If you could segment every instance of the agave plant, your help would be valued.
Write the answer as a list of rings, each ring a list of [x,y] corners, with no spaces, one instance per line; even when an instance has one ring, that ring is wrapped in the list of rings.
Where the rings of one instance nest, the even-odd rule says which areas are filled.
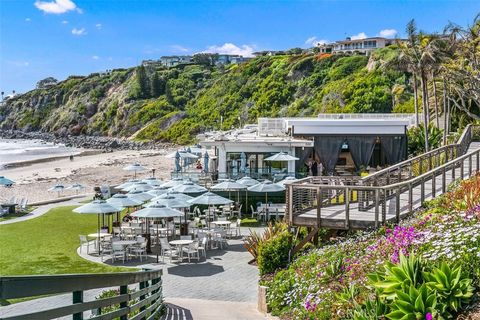
[[[393,301],[391,306],[392,312],[385,315],[389,319],[425,319],[429,318],[432,319],[437,317],[437,313],[436,309],[437,303],[436,291],[430,290],[426,284],[422,284],[418,289],[413,285],[403,288],[404,290],[396,290],[397,298]]]
[[[254,230],[250,230],[250,234],[244,238],[244,246],[248,252],[252,255],[256,262],[258,255],[258,251],[260,244],[272,238],[277,234],[287,229],[288,228],[287,224],[283,222],[279,222],[273,223],[269,222],[262,235]]]

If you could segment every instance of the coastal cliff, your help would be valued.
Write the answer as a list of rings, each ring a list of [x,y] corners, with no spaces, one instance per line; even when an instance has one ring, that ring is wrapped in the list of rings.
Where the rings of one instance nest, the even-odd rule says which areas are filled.
[[[18,138],[19,132],[44,132],[64,141],[66,137],[84,136],[89,137],[111,137],[142,141],[188,143],[195,134],[210,129],[228,129],[256,121],[259,116],[312,116],[320,112],[413,112],[413,98],[405,74],[384,66],[384,62],[397,54],[394,47],[379,50],[369,57],[359,55],[341,56],[306,54],[267,56],[257,57],[245,63],[225,66],[212,66],[200,64],[181,65],[171,68],[153,66],[111,70],[86,76],[71,76],[65,80],[44,89],[36,89],[10,99],[0,107],[0,129]]]

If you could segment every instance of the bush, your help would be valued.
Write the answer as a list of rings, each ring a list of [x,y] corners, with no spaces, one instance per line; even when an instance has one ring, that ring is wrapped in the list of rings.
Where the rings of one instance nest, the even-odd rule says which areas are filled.
[[[258,267],[261,275],[263,275],[275,272],[277,269],[282,268],[287,266],[289,259],[289,252],[291,248],[291,234],[287,231],[283,231],[276,235],[268,241],[263,242],[259,247],[258,252],[258,259],[257,257]]]

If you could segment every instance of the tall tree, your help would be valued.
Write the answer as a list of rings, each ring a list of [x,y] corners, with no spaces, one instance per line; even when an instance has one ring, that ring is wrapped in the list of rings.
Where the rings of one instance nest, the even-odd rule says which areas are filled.
[[[160,77],[157,72],[154,72],[154,73],[151,79],[150,90],[151,88],[151,97],[156,98],[163,94],[165,91],[165,84],[163,80],[164,79]]]
[[[147,98],[150,94],[148,77],[147,76],[145,68],[143,65],[137,66],[136,73],[137,95],[137,97],[142,98]]]

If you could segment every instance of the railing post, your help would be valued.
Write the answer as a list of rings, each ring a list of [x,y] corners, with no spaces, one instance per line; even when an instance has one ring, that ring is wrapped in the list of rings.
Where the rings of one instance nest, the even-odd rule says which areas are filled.
[[[464,178],[464,160],[462,159],[463,160],[459,160],[461,161],[460,168],[460,179],[463,180]]]
[[[396,218],[396,223],[399,223],[400,219],[400,187],[397,187],[395,194],[396,206],[395,210]]]
[[[120,286],[120,295],[127,294],[128,294],[128,286],[126,285],[122,285],[124,286]],[[128,301],[125,301],[120,303],[120,308],[127,308],[128,306]],[[128,318],[128,312],[127,314],[120,317],[120,320],[127,320]]]
[[[83,303],[83,291],[74,291],[73,294],[73,304],[82,303]],[[73,314],[73,320],[83,320],[83,312],[81,312],[79,313]]]
[[[384,226],[386,223],[386,208],[387,194],[385,187],[382,192],[382,222]]]
[[[452,181],[455,181],[456,177],[456,163],[453,163],[452,168],[452,172],[451,177],[452,175]]]
[[[379,189],[375,189],[375,228],[378,228],[379,224],[379,206],[380,198]]]
[[[473,176],[472,175],[472,155],[469,155],[469,177]]]
[[[288,185],[288,200],[289,222],[291,226],[293,223],[293,185]]]
[[[432,174],[432,181],[431,185],[432,189],[432,197],[433,199],[436,195],[436,179],[435,170]]]
[[[421,203],[423,206],[423,204],[425,200],[425,182],[423,177],[422,176],[420,184],[421,188]]]
[[[442,169],[442,193],[443,195],[446,191],[446,170],[444,166]]]
[[[349,228],[349,220],[350,194],[350,189],[347,187],[346,187],[344,192],[345,204],[345,215],[346,219],[345,224],[345,229],[348,230]]]
[[[478,172],[480,169],[480,152],[477,151],[476,154],[476,171]]]
[[[139,283],[139,289],[141,290],[147,287],[148,287],[148,281],[143,281]],[[140,301],[144,300],[146,297],[146,295],[141,295],[140,297]],[[142,306],[140,309],[140,312],[145,310],[146,308],[146,306]],[[146,319],[146,317],[142,317],[142,320]]]
[[[409,183],[408,186],[408,207],[409,213],[413,212],[413,194],[412,183]]]
[[[321,209],[323,198],[322,200],[322,195],[321,188],[319,187],[317,187],[317,226],[320,227],[321,225]]]

